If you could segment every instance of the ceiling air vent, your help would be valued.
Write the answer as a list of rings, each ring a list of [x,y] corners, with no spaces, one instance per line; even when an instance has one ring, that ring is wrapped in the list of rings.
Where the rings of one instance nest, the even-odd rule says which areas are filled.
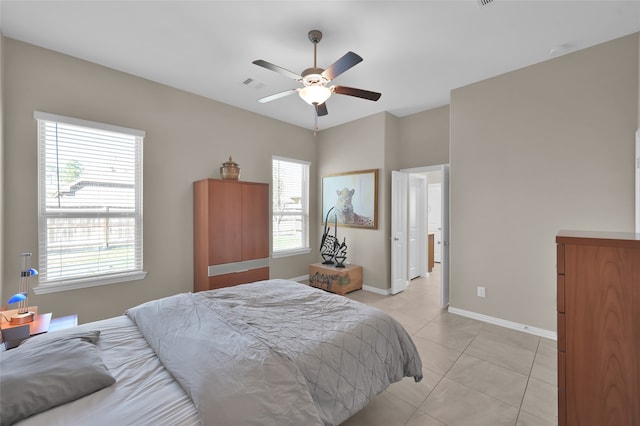
[[[241,83],[244,85],[248,87],[251,87],[255,89],[260,89],[265,86],[264,85],[264,84],[252,78],[247,78]]]
[[[481,7],[486,6],[492,3],[495,0],[477,0],[477,2]]]

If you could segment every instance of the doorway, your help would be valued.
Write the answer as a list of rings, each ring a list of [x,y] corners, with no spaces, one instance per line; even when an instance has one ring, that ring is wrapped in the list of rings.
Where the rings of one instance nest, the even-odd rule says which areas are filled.
[[[427,233],[433,235],[433,258],[435,263],[441,263],[442,259],[442,179],[440,171],[434,172],[426,172],[427,180],[427,212],[428,222]]]
[[[448,246],[449,224],[449,165],[435,165],[401,170],[393,173],[404,176],[405,185],[402,190],[406,195],[395,199],[407,201],[399,203],[406,205],[397,212],[406,211],[402,214],[408,219],[403,231],[396,231],[394,240],[397,246],[403,246],[404,256],[395,255],[395,259],[406,259],[405,263],[400,262],[392,263],[392,276],[406,283],[402,286],[392,287],[392,294],[400,290],[408,284],[409,280],[418,276],[425,277],[429,275],[430,257],[439,264],[438,270],[440,277],[440,300],[442,307],[449,304],[449,255]],[[392,209],[392,223],[397,227],[401,224],[393,218],[395,210]],[[429,244],[429,234],[433,234],[433,245]]]

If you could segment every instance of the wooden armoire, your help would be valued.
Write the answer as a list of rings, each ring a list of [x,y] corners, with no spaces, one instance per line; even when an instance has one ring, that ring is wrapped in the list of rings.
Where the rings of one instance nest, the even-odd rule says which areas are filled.
[[[268,184],[231,180],[205,179],[194,182],[194,291],[208,290],[261,280],[269,279],[269,223],[270,217]]]
[[[558,425],[563,426],[603,426],[640,425],[640,234],[626,233],[582,232],[564,231],[556,236],[557,260],[558,362]]]

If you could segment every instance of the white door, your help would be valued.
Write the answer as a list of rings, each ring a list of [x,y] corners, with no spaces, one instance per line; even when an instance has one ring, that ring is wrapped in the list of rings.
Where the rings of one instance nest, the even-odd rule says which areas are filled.
[[[441,168],[442,177],[441,192],[442,232],[441,257],[441,305],[445,306],[449,304],[449,219],[449,165],[442,165]]]
[[[442,198],[441,183],[428,184],[428,226],[429,232],[434,234],[434,261],[440,263],[442,258]]]
[[[405,290],[408,284],[407,236],[408,221],[407,214],[408,197],[407,195],[408,181],[408,175],[397,171],[392,171],[391,227],[391,293],[396,294]]]
[[[408,276],[409,280],[425,274],[426,270],[424,266],[426,257],[425,249],[426,233],[424,222],[425,200],[425,195],[424,186],[426,182],[426,177],[410,173],[409,178],[408,226]]]

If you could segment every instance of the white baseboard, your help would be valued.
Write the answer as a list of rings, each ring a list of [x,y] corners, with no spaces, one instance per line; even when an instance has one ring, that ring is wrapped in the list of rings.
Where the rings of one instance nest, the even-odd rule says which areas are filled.
[[[541,337],[553,340],[557,340],[557,333],[552,331],[514,322],[490,316],[449,306],[448,311],[450,313],[459,315],[485,322],[511,329],[521,331]]]
[[[366,285],[363,285],[363,290],[371,292],[377,294],[387,296],[385,295],[390,295],[390,289],[381,289],[379,288]]]
[[[289,280],[299,282],[308,281],[309,279],[309,275],[302,275],[304,276],[292,277],[294,278],[289,278]]]

